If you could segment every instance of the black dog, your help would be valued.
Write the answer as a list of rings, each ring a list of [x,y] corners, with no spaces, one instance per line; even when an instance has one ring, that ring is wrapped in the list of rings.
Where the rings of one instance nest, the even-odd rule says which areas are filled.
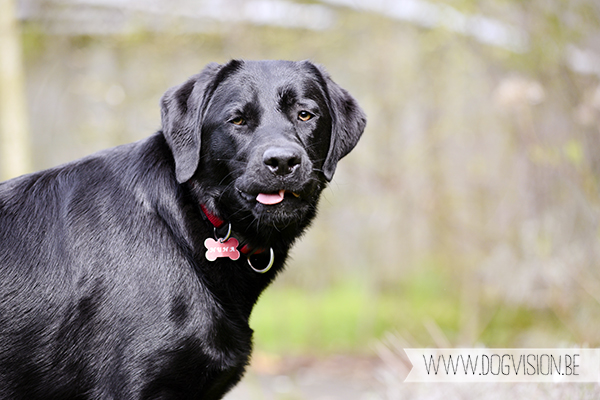
[[[240,379],[249,360],[252,332],[247,321],[259,295],[283,267],[289,248],[315,216],[319,194],[335,172],[336,163],[354,147],[365,128],[366,118],[354,99],[313,63],[276,61],[251,62],[233,61],[223,66],[212,64],[180,86],[170,89],[161,100],[163,129],[147,139],[99,153],[63,166],[0,183],[0,399],[219,399]]]

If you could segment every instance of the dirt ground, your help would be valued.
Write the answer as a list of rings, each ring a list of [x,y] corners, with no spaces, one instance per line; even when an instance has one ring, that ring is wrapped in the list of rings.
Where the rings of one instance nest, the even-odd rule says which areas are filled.
[[[228,400],[303,400],[307,399],[316,400],[330,400],[334,399],[355,400],[368,400],[383,399],[382,394],[383,385],[378,380],[374,372],[384,364],[376,357],[331,356],[326,358],[294,357],[279,358],[255,353],[252,364],[241,383],[224,398]]]
[[[403,383],[406,369],[385,363],[378,357],[333,356],[325,358],[295,357],[279,358],[258,354],[253,356],[253,362],[241,383],[226,396],[224,400],[468,400],[504,400],[533,399],[556,400],[570,399],[575,400],[600,400],[600,384],[532,383],[481,383],[477,384],[461,383]]]

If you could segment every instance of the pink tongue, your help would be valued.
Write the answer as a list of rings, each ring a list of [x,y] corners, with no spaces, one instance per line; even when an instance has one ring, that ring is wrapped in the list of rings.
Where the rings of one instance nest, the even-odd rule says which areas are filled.
[[[256,198],[256,200],[260,203],[267,205],[272,205],[276,204],[280,202],[284,199],[284,195],[285,191],[281,189],[278,193],[274,194],[270,194],[260,193]]]

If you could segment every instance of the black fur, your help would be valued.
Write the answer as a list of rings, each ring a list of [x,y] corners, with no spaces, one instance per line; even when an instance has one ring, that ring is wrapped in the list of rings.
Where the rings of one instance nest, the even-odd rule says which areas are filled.
[[[308,62],[264,61],[260,62],[233,61],[225,65],[212,64],[180,86],[168,90],[161,100],[163,129],[147,139],[108,150],[56,168],[0,183],[0,399],[220,399],[241,377],[250,357],[252,333],[247,320],[259,295],[283,267],[289,248],[315,216],[319,194],[333,175],[336,163],[354,147],[365,126],[365,116],[351,96],[334,83],[322,69]],[[262,275],[251,270],[244,255],[237,262],[224,258],[207,262],[203,241],[214,236],[213,228],[200,209],[200,204],[233,226],[233,237],[254,248],[274,248],[274,268]],[[259,204],[254,198],[260,193],[273,193],[286,190],[284,201],[275,205]],[[300,111],[308,111],[313,118],[302,122]]]

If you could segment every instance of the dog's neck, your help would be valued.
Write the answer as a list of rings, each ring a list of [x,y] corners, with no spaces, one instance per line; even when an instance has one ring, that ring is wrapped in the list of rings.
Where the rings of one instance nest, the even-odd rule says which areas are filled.
[[[246,243],[245,244],[243,239],[239,241],[235,238],[235,243],[241,245],[239,252],[246,256],[248,260],[248,263],[251,269],[258,273],[265,273],[272,267],[274,260],[273,248],[255,248]],[[231,224],[228,224],[223,220],[209,211],[205,204],[201,204],[200,206],[203,213],[206,218],[215,228],[215,237],[218,236],[216,231],[228,225],[228,229],[222,238],[217,240],[219,244],[229,241],[230,237],[233,238],[231,230]],[[256,261],[251,261],[251,257],[266,254],[268,251],[268,258],[262,261],[263,266],[255,267]],[[211,250],[207,245],[207,250]]]

